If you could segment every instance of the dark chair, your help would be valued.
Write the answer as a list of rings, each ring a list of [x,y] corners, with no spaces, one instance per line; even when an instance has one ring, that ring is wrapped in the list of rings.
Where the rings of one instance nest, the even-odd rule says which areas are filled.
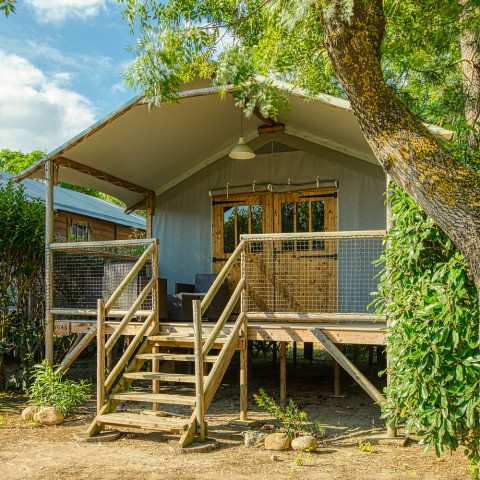
[[[169,320],[193,321],[193,313],[192,300],[202,300],[210,288],[217,276],[216,274],[195,274],[195,284],[176,283],[175,288],[175,294],[168,295],[168,316]],[[225,281],[220,287],[204,315],[207,319],[217,320],[220,316],[229,300],[228,288]]]

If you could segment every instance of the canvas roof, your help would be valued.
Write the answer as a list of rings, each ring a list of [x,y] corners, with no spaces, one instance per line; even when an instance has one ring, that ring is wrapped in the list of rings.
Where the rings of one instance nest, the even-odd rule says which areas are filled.
[[[209,82],[200,80],[183,87],[178,103],[165,103],[150,110],[139,95],[135,98],[52,152],[21,174],[18,178],[44,178],[44,162],[48,159],[61,159],[74,162],[116,177],[140,188],[136,190],[103,180],[101,176],[60,165],[58,177],[59,181],[87,187],[108,193],[122,200],[130,207],[142,201],[146,194],[141,189],[160,194],[206,166],[224,157],[238,141],[240,126],[240,113],[229,94],[223,100],[214,87],[209,87]],[[291,135],[347,154],[365,161],[378,164],[362,133],[348,101],[327,95],[321,95],[309,101],[305,92],[286,83],[276,82],[276,87],[290,92],[291,109],[286,117],[280,116],[278,121],[285,124],[285,132],[281,135]],[[258,128],[264,123],[254,115],[248,119],[243,119],[243,135],[252,148],[258,148],[272,139],[271,135],[258,135]],[[428,126],[434,135],[449,140],[453,133],[440,127]]]
[[[134,213],[127,215],[122,207],[111,202],[75,191],[56,186],[54,189],[54,210],[61,210],[100,219],[134,228],[146,229],[146,221],[144,217]],[[41,181],[27,179],[22,182],[25,189],[25,194],[29,199],[38,198],[44,203],[46,194],[45,183]],[[8,173],[0,171],[0,183],[5,183],[15,176]]]

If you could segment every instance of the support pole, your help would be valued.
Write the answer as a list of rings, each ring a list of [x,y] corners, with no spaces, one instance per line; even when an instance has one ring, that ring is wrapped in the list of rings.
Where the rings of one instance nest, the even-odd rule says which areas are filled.
[[[159,394],[160,390],[160,381],[158,380],[153,380],[152,385],[152,393],[155,394]],[[153,359],[152,362],[152,371],[153,373],[157,373],[159,372],[160,362],[158,359]],[[159,353],[159,347],[160,346],[156,345],[152,348],[152,353],[155,354]],[[153,405],[152,409],[155,410],[159,410],[160,406],[159,403],[153,403]]]
[[[97,371],[97,414],[99,414],[105,402],[105,299],[98,299],[97,302]]]
[[[286,403],[286,381],[287,377],[286,364],[286,350],[287,342],[280,342],[280,407],[285,409]]]
[[[309,360],[310,363],[314,362],[313,361],[313,343],[309,342],[305,342],[304,345],[304,359]]]
[[[334,395],[336,396],[340,396],[341,394],[341,370],[340,365],[335,359],[334,361]]]
[[[246,344],[244,349],[240,351],[240,421],[247,421],[248,411],[248,349]],[[247,337],[247,319],[245,318],[243,329],[243,335],[246,340]]]
[[[154,194],[150,194],[146,196],[146,238],[152,238],[153,232],[153,226],[152,224],[154,212]]]
[[[387,188],[386,216],[386,226],[387,232],[393,227],[391,203],[390,195],[388,192],[388,190],[391,179],[390,175],[387,174],[386,178]],[[397,437],[397,429],[392,423],[387,426],[387,433],[388,437]],[[391,384],[392,377],[389,371],[391,364],[391,360],[390,355],[387,355],[387,387]],[[387,311],[387,329],[390,325],[391,321],[389,317]],[[386,245],[387,249],[391,248],[391,241],[389,240]],[[389,269],[388,254],[387,255],[386,269]],[[386,342],[388,346],[388,336]]]
[[[49,365],[53,367],[54,357],[54,318],[51,312],[53,305],[53,253],[50,248],[50,244],[53,243],[54,238],[53,231],[53,210],[54,194],[53,190],[54,182],[54,166],[52,160],[47,160],[45,164],[46,194],[45,211],[45,357]]]
[[[196,408],[197,430],[197,439],[200,443],[205,441],[204,413],[205,409],[204,402],[204,384],[203,377],[202,330],[201,307],[201,300],[192,300],[193,308],[194,343],[195,373],[196,395]]]

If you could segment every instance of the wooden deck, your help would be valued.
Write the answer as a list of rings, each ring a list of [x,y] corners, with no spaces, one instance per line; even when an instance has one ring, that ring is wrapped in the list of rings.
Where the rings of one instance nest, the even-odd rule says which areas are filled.
[[[327,334],[334,343],[345,344],[383,345],[385,335],[384,331],[385,321],[341,321],[330,323],[326,321],[316,322],[262,321],[248,321],[248,327],[247,336],[248,340],[290,342],[307,342],[318,343],[317,339],[312,330],[318,329]],[[56,320],[55,325],[55,334],[61,336],[85,333],[97,320],[81,319],[83,320]],[[191,335],[193,344],[193,328],[192,323],[184,322],[160,322],[160,333],[175,332],[187,336]],[[132,322],[125,328],[124,335],[135,335],[142,326],[144,322]],[[106,334],[112,334],[118,326],[119,321],[106,321]],[[203,331],[206,335],[212,330],[215,324],[203,322]],[[227,322],[223,331],[228,332],[233,326],[233,322]]]

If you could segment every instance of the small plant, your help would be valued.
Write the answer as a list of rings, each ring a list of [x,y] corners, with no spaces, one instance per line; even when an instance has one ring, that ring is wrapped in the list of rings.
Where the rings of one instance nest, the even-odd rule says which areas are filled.
[[[31,403],[40,406],[51,407],[55,407],[65,416],[75,411],[78,406],[82,404],[87,400],[87,396],[91,389],[91,381],[83,380],[77,382],[70,380],[62,380],[65,372],[59,373],[55,373],[52,367],[50,367],[45,359],[41,364],[34,365],[31,377],[33,381],[31,387],[27,390]]]
[[[303,463],[302,459],[300,454],[298,453],[295,458],[294,461],[295,465],[297,466],[301,466]]]
[[[312,423],[308,422],[306,413],[300,410],[294,401],[290,399],[288,404],[283,411],[271,397],[267,395],[264,389],[260,389],[259,394],[254,396],[258,405],[262,407],[273,417],[281,422],[281,429],[292,438],[295,438],[304,433],[324,435],[324,430],[319,425],[318,420]]]
[[[367,441],[364,441],[360,440],[358,444],[358,446],[359,450],[364,452],[373,453],[373,451],[371,447],[371,443]]]

